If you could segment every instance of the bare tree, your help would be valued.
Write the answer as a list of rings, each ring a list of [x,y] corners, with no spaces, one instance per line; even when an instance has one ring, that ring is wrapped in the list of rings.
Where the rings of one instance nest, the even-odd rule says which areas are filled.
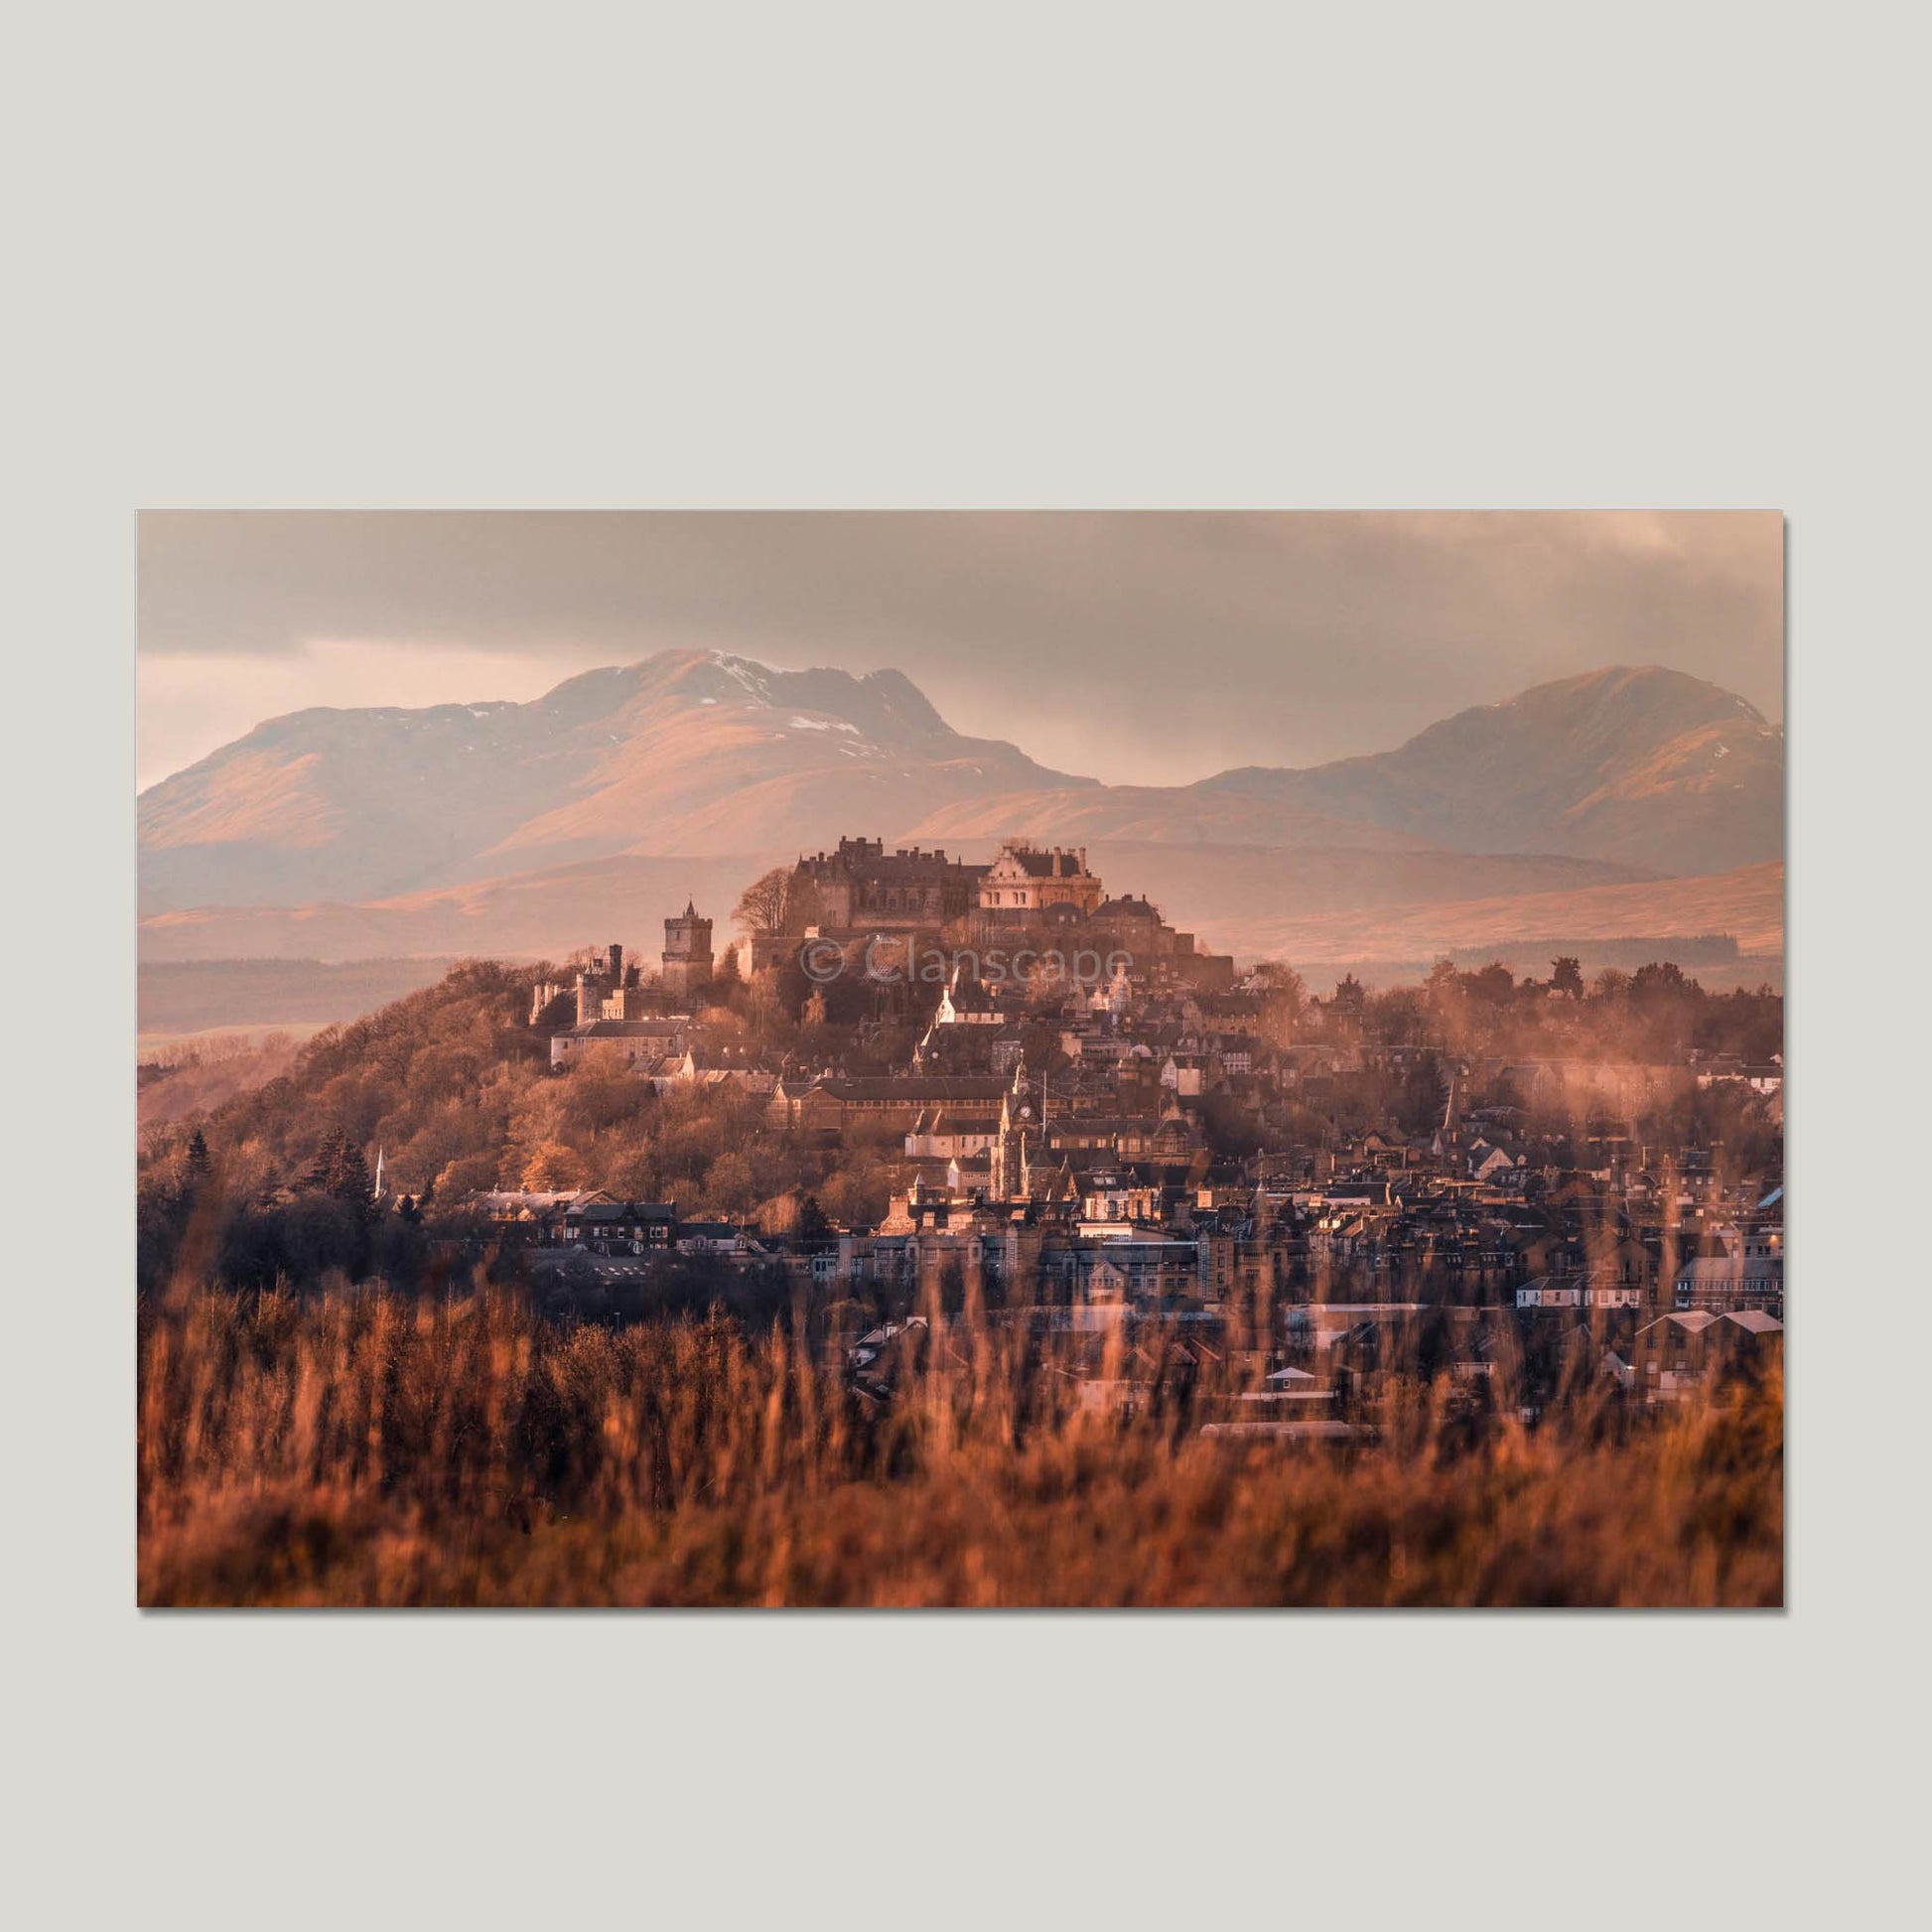
[[[1307,1000],[1306,984],[1301,974],[1280,962],[1263,962],[1255,971],[1263,996],[1262,1019],[1264,1030],[1278,1044],[1292,1044],[1304,1016]]]
[[[786,931],[793,907],[793,871],[779,866],[768,871],[747,888],[738,900],[734,914],[735,921],[750,934],[760,936],[776,935]]]

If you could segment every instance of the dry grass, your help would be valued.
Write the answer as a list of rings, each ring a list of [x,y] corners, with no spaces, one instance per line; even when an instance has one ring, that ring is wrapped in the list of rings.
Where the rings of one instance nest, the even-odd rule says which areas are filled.
[[[725,1321],[558,1330],[493,1293],[421,1307],[366,1290],[308,1300],[191,1293],[144,1316],[141,1355],[139,1594],[143,1604],[822,1604],[954,1605],[1777,1604],[1782,1598],[1782,1387],[1626,1426],[1584,1399],[1530,1431],[1501,1420],[1467,1441],[1430,1393],[1412,1388],[1388,1406],[1373,1448],[1227,1447],[1158,1414],[1128,1424],[1079,1413],[1069,1381],[1014,1331],[978,1331],[907,1365],[897,1401],[876,1409],[782,1335],[750,1340]]]

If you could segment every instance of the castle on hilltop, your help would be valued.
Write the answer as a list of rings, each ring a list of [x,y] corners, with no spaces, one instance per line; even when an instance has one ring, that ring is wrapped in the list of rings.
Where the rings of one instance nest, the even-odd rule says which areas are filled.
[[[1028,933],[1047,934],[1054,945],[1078,945],[1131,952],[1139,978],[1180,981],[1210,990],[1232,986],[1232,959],[1200,950],[1193,934],[1172,928],[1145,897],[1109,897],[1083,847],[1040,846],[1026,838],[1005,838],[992,862],[979,865],[915,846],[888,851],[882,839],[842,837],[834,851],[799,857],[792,874],[791,910],[785,931],[754,935],[751,958],[753,970],[793,965],[804,937],[834,941],[847,951],[849,965],[865,959],[903,966],[914,946],[951,941],[982,949],[1025,944]],[[882,937],[896,942],[882,953],[876,943]]]
[[[936,929],[966,914],[977,901],[978,885],[987,868],[949,859],[943,849],[900,848],[888,855],[883,840],[841,838],[835,852],[800,857],[793,873],[793,894],[799,904],[809,908],[810,922],[829,932],[860,928],[885,932]]]
[[[1086,849],[1040,848],[1024,839],[1006,839],[992,864],[972,864],[948,857],[944,849],[898,848],[889,854],[882,840],[842,838],[834,852],[799,858],[792,876],[797,902],[810,908],[812,922],[828,933],[860,928],[886,933],[936,929],[977,912],[993,912],[1014,920],[1045,912],[1092,913],[1105,898],[1101,880],[1088,869]]]

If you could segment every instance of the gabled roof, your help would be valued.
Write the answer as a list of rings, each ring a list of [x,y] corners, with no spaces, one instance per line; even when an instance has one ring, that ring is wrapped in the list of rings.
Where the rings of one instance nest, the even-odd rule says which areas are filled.
[[[1640,1335],[1665,1324],[1675,1324],[1687,1333],[1700,1334],[1713,1324],[1724,1317],[1710,1311],[1693,1311],[1668,1313],[1645,1325],[1637,1331]]]

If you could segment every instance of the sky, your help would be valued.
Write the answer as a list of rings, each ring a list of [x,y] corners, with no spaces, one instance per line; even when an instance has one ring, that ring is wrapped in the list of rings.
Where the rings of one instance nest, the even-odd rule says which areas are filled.
[[[1041,763],[1113,782],[1183,783],[1240,764],[1303,765],[1393,747],[1447,714],[1608,664],[1661,663],[1738,692],[1774,722],[1782,717],[1783,524],[1776,512],[160,512],[140,516],[137,783],[144,788],[273,716],[306,707],[530,700],[576,672],[673,647],[719,647],[784,668],[902,669],[960,732],[1011,740]]]

